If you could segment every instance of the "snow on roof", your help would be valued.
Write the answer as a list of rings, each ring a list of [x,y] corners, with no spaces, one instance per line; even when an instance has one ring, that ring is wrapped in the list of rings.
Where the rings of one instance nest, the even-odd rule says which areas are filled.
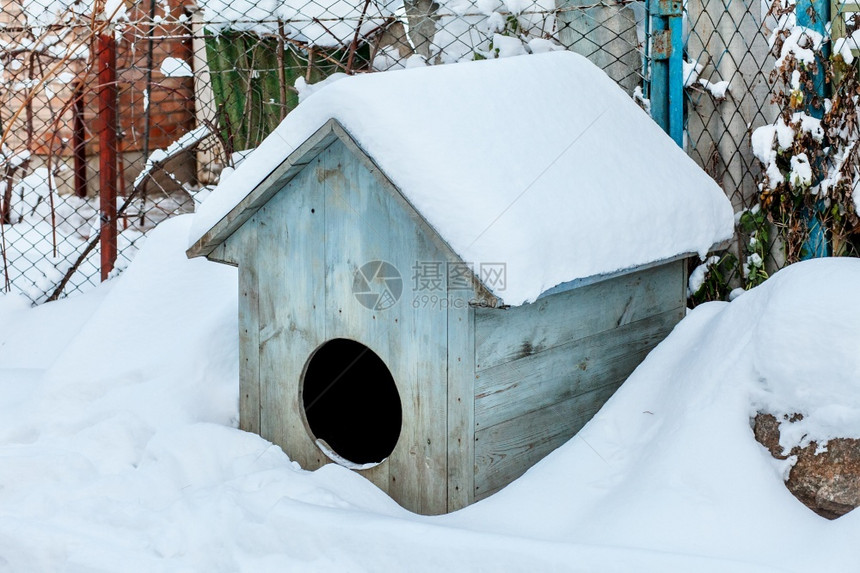
[[[309,96],[203,203],[191,230],[192,245],[225,216],[295,149],[332,117],[337,120],[465,262],[507,264],[507,289],[493,291],[510,305],[532,301],[547,289],[572,280],[613,272],[693,252],[703,255],[711,246],[732,236],[733,211],[722,190],[609,78],[585,58],[568,51],[355,76],[332,83]]]

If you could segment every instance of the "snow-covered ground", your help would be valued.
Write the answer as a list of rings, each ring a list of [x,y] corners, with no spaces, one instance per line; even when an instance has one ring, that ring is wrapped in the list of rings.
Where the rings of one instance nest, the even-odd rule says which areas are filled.
[[[853,512],[831,523],[802,506],[782,485],[783,470],[754,439],[748,419],[758,409],[804,413],[806,439],[860,434],[860,307],[855,303],[860,261],[843,259],[802,263],[782,271],[760,287],[730,302],[698,306],[652,354],[584,430],[505,490],[458,513],[426,518],[406,512],[360,476],[333,464],[311,474],[296,467],[278,447],[236,428],[238,383],[235,269],[184,256],[191,216],[170,219],[154,231],[126,273],[84,295],[33,308],[21,296],[0,296],[0,571],[488,571],[677,572],[855,571],[860,560],[860,513]]]

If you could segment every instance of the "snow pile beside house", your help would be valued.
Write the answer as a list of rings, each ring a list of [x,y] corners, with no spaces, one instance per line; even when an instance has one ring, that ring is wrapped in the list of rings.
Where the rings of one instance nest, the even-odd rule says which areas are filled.
[[[777,274],[774,286],[767,284],[768,300],[751,335],[756,345],[753,365],[759,378],[753,406],[776,416],[802,414],[804,419],[792,423],[790,433],[783,427],[781,444],[786,451],[796,445],[804,446],[814,441],[822,444],[833,438],[846,437],[860,438],[860,308],[854,301],[860,281],[860,263],[856,259],[812,260]]]
[[[220,220],[292,152],[330,118],[335,118],[465,262],[505,262],[508,279],[505,292],[495,293],[509,305],[519,305],[564,282],[625,269],[686,253],[705,254],[711,246],[732,236],[734,224],[731,206],[720,187],[686,156],[616,84],[584,57],[566,51],[536,55],[422,68],[342,78],[310,94],[235,172],[223,180],[200,208],[191,233],[192,245]]]
[[[276,446],[234,428],[237,411],[236,270],[185,256],[183,250],[191,218],[181,215],[156,228],[126,273],[87,294],[31,309],[19,296],[0,297],[0,555],[0,568],[12,570],[189,571],[500,570],[511,571],[688,572],[852,571],[859,559],[860,513],[854,511],[831,523],[802,506],[782,485],[784,465],[754,441],[749,419],[759,410],[802,412],[809,421],[804,431],[817,439],[860,433],[860,308],[852,304],[860,277],[860,261],[845,259],[799,263],[730,303],[709,303],[696,308],[651,355],[581,433],[500,493],[458,513],[433,519],[408,514],[360,476],[333,464],[313,473],[300,470]]]

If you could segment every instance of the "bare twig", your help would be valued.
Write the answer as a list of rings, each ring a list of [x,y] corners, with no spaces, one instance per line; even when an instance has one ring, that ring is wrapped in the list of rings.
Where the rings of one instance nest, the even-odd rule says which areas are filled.
[[[285,69],[285,33],[283,21],[279,19],[278,24],[277,57],[277,70],[279,86],[279,93],[281,106],[280,109],[280,120],[282,121],[286,116],[286,109],[287,89]]]
[[[11,283],[9,275],[8,264],[6,253],[5,230],[5,224],[0,220],[0,253],[2,256],[4,275],[4,290],[8,293],[11,288]]]
[[[349,54],[347,62],[347,73],[354,74],[353,66],[354,58],[357,47],[360,34],[360,30],[367,12],[369,6],[372,0],[365,0],[361,15],[355,28],[354,36],[350,45]]]

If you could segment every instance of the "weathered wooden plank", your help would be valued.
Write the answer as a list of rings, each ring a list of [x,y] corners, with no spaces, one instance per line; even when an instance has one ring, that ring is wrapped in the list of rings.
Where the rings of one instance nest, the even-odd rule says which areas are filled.
[[[439,308],[414,309],[406,314],[407,330],[399,342],[401,352],[408,349],[402,360],[414,360],[417,367],[411,386],[412,419],[409,425],[404,424],[404,429],[410,428],[409,434],[412,445],[409,449],[409,465],[411,474],[416,478],[409,480],[413,495],[417,497],[419,512],[423,514],[441,514],[447,512],[447,479],[448,475],[447,440],[447,311]],[[416,248],[410,252],[423,256],[432,255],[440,258],[442,253],[430,251],[430,242],[415,234],[415,224],[405,219],[391,226],[402,231],[393,236],[413,235],[418,239]]]
[[[345,338],[355,340],[368,347],[385,362],[396,381],[403,376],[397,370],[397,363],[392,363],[388,332],[379,326],[385,313],[364,307],[356,298],[353,289],[356,272],[366,263],[376,260],[387,260],[389,253],[388,227],[389,223],[387,199],[367,186],[367,174],[357,165],[354,157],[345,151],[339,140],[323,152],[324,162],[315,169],[315,178],[324,185],[326,208],[325,243],[325,294],[324,319],[325,339]],[[387,490],[392,457],[388,461],[360,473],[383,490]],[[350,383],[346,374],[340,383]]]
[[[470,504],[474,498],[474,466],[475,460],[473,434],[475,426],[474,353],[474,309],[461,305],[450,305],[447,314],[448,365],[447,380],[447,403],[448,435],[447,440],[448,488],[447,511],[454,511]],[[449,301],[462,300],[463,291],[453,291],[449,289]]]
[[[629,324],[488,369],[478,373],[475,385],[475,427],[480,430],[591,391],[613,380],[625,379],[657,344],[665,338],[682,316],[681,309],[674,309]]]
[[[277,222],[277,210],[267,205],[258,212],[253,230],[248,226],[241,228],[239,232],[255,232],[258,239],[258,248],[253,264],[260,270],[265,269],[265,273],[260,277],[258,304],[259,327],[258,342],[260,361],[260,399],[261,403],[260,430],[261,436],[283,447],[287,444],[286,420],[271,406],[281,400],[288,399],[288,393],[281,385],[281,370],[289,370],[286,360],[285,349],[289,342],[278,338],[278,327],[285,322],[281,312],[286,306],[278,298],[284,289],[278,287],[286,281],[286,246],[279,243],[282,237]]]
[[[239,267],[239,326],[240,364],[239,423],[240,429],[250,432],[260,433],[260,381],[259,324],[259,289],[257,267],[254,263],[254,253],[256,249],[256,233],[247,232],[233,235],[225,245],[229,244],[231,254],[239,254],[235,259],[247,261]],[[251,226],[255,225],[252,218]]]
[[[683,306],[684,298],[680,296],[677,284],[682,281],[683,261],[676,261],[666,265],[624,275],[601,282],[542,298],[531,304],[504,310],[496,309],[476,309],[476,370],[480,371],[635,321],[645,317]]]
[[[259,325],[261,408],[261,435],[284,447],[291,457],[307,468],[312,469],[326,462],[305,428],[300,396],[300,384],[303,368],[310,355],[323,341],[324,325],[321,314],[314,310],[324,305],[324,279],[322,271],[324,256],[324,196],[316,177],[313,163],[287,184],[285,189],[257,212],[252,230],[257,236],[257,248],[254,255],[259,274]],[[291,279],[301,275],[300,281]]]
[[[238,266],[239,260],[236,248],[232,248],[228,241],[226,241],[214,247],[207,257],[208,260],[232,266]]]
[[[529,468],[552,451],[575,435],[593,416],[624,380],[620,379],[584,394],[475,433],[476,470],[475,485],[475,500],[481,499],[500,489],[521,475]]]
[[[560,9],[558,13],[557,41],[567,49],[586,56],[628,93],[632,93],[637,84],[641,63],[641,55],[638,50],[637,21],[634,10],[624,5],[607,5],[586,0],[561,0],[556,4]]]

